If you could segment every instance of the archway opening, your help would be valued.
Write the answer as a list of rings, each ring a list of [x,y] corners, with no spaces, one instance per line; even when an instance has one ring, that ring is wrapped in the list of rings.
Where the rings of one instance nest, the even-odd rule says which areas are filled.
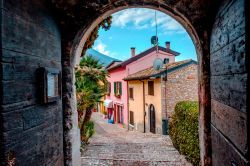
[[[78,33],[79,36],[76,37],[76,41],[78,41],[76,45],[74,45],[73,52],[72,52],[74,59],[72,63],[75,65],[79,63],[81,51],[86,40],[88,36],[95,26],[99,24],[102,20],[111,14],[118,11],[122,10],[126,8],[131,8],[126,6],[127,7],[118,8],[106,11],[103,15],[99,17],[95,20],[93,22],[89,27],[84,29],[82,32]],[[176,13],[173,13],[170,12],[166,9],[160,8],[162,9],[157,8],[153,6],[147,6],[147,8],[151,8],[162,11],[163,12],[170,15],[182,24],[189,34],[195,44],[196,49],[198,56],[198,62],[201,57],[201,46],[199,40],[195,31],[190,22],[186,19]],[[207,117],[206,122],[206,123],[210,121],[209,118],[211,117]],[[202,73],[199,73],[199,75],[202,75]],[[176,14],[178,15],[178,17],[175,15]],[[199,137],[203,137],[205,136],[201,136]],[[201,79],[201,77],[198,78]],[[199,82],[201,81],[200,79]],[[199,103],[202,104],[204,103]]]

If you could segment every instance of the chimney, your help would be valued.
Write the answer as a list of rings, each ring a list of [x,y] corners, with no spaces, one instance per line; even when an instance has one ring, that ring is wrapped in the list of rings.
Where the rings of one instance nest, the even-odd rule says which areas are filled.
[[[166,43],[166,49],[170,49],[170,42],[168,40]]]
[[[135,55],[135,47],[131,47],[131,57],[134,57]]]

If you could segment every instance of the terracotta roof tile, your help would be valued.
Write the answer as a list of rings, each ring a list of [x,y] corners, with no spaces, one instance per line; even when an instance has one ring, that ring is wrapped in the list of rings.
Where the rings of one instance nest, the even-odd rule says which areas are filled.
[[[189,59],[187,60],[181,61],[167,64],[161,69],[157,71],[152,67],[148,68],[144,70],[142,70],[138,72],[127,76],[124,80],[134,80],[143,79],[147,79],[151,77],[158,77],[164,73],[170,73],[182,67],[184,67],[190,64],[197,64],[197,62],[191,59]]]

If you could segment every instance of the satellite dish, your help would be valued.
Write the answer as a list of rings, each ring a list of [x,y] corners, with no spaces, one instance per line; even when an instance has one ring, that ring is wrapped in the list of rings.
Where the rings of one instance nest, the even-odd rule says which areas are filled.
[[[155,46],[156,45],[158,44],[158,37],[156,36],[152,36],[151,39],[151,44]]]
[[[155,70],[160,70],[163,66],[163,62],[160,58],[157,58],[154,60],[153,67]]]
[[[169,62],[169,58],[164,58],[163,62],[164,64],[168,64]]]

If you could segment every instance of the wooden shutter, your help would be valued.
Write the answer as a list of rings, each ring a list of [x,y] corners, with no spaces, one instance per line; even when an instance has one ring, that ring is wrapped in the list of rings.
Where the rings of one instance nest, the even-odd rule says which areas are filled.
[[[133,99],[133,88],[129,88],[129,95],[130,99]]]
[[[154,81],[148,81],[148,95],[154,95]]]
[[[134,114],[131,110],[130,112],[130,124],[133,125],[134,125]]]
[[[111,83],[109,81],[109,95],[111,92]]]
[[[117,88],[116,90],[117,85],[115,81],[114,84],[114,94],[116,97]]]
[[[107,94],[110,95],[111,91],[111,84],[112,83],[108,82],[107,89]]]
[[[119,88],[119,95],[122,95],[122,82],[118,82]]]

